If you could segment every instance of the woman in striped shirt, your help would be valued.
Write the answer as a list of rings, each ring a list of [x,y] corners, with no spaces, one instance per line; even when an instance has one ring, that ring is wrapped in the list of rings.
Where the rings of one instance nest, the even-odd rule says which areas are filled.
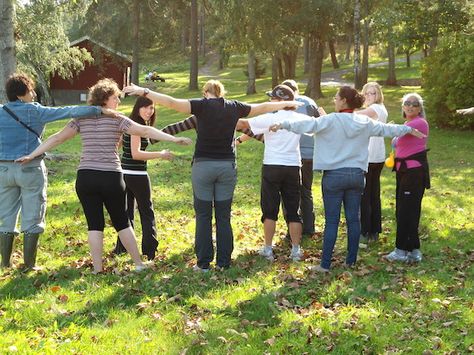
[[[123,133],[159,140],[171,141],[180,144],[188,145],[192,141],[188,138],[179,138],[168,135],[152,127],[137,124],[125,116],[119,115],[117,117],[105,116],[95,119],[85,118],[81,120],[74,119],[69,122],[63,130],[51,136],[29,155],[17,160],[27,162],[75,136],[79,133],[82,140],[82,152],[77,174],[76,191],[83,208],[88,223],[88,239],[94,269],[94,273],[101,273],[103,269],[102,257],[105,220],[103,208],[105,206],[121,241],[130,255],[135,265],[135,270],[139,271],[147,268],[142,262],[137,246],[133,229],[130,224],[126,211],[125,194],[125,184],[123,178],[118,151],[120,139]],[[116,110],[120,102],[120,91],[116,83],[110,79],[103,79],[89,89],[89,103]]]

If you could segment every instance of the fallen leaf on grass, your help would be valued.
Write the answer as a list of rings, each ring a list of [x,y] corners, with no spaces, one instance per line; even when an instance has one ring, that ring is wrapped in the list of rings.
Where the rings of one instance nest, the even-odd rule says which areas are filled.
[[[60,295],[56,298],[62,303],[66,303],[68,300],[68,296],[64,294]]]
[[[264,343],[269,344],[267,345],[273,346],[275,343],[276,339],[274,336],[264,341]]]
[[[54,293],[55,293],[61,290],[61,287],[56,285],[57,286],[53,286],[49,289]]]
[[[225,337],[221,336],[220,335],[217,339],[221,341],[225,344],[229,342],[228,341]]]

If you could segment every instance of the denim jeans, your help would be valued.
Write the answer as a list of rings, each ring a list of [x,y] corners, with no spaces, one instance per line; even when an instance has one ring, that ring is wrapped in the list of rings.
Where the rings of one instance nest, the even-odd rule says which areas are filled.
[[[236,170],[234,161],[221,160],[205,160],[201,161],[194,161],[192,169],[192,181],[194,196],[194,206],[196,217],[195,248],[197,259],[197,265],[201,268],[209,268],[209,264],[214,258],[214,249],[212,241],[212,218],[213,206],[215,211],[216,229],[217,259],[217,265],[221,267],[229,267],[231,260],[231,256],[233,249],[233,234],[230,220],[231,216],[231,206],[235,187],[237,179]]]
[[[344,207],[347,228],[348,243],[347,250],[346,264],[352,265],[356,262],[360,235],[360,219],[359,214],[361,198],[364,188],[365,180],[363,171],[359,168],[339,168],[341,169],[329,170],[324,171],[322,182],[322,190],[325,213],[325,225],[321,266],[326,269],[330,268],[333,251],[337,237],[342,202]]]
[[[17,224],[18,218],[21,210],[21,231],[34,234],[43,232],[45,227],[46,198],[47,176],[47,170],[42,159],[36,159],[24,165],[12,162],[0,162],[0,232],[11,232],[18,233]]]

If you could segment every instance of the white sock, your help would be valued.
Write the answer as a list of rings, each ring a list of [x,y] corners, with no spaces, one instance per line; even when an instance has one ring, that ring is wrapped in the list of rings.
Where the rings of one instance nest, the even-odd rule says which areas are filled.
[[[300,245],[292,245],[292,252],[295,253],[300,251]]]

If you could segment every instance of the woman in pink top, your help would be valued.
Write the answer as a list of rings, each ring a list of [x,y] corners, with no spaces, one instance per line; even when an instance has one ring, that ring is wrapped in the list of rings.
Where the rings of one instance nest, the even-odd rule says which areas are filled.
[[[406,120],[406,125],[417,129],[427,136],[423,138],[419,138],[409,135],[393,139],[393,144],[396,150],[395,168],[396,176],[396,216],[397,222],[396,249],[384,257],[391,261],[418,262],[422,260],[418,230],[421,211],[421,204],[425,189],[430,187],[429,166],[428,166],[426,145],[429,132],[429,127],[425,117],[422,97],[414,92],[404,95],[402,106],[403,116]]]

